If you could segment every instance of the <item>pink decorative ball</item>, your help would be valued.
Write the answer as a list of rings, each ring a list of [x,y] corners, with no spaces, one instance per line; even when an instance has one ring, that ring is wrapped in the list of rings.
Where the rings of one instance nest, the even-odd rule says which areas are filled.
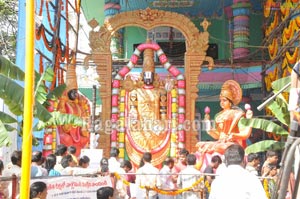
[[[204,110],[205,114],[209,114],[210,113],[210,109],[207,105]]]
[[[251,105],[247,103],[245,105],[245,110],[251,110]]]

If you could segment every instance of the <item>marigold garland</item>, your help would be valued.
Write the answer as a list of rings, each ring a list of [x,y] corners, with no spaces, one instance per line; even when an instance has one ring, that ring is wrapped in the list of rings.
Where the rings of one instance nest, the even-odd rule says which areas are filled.
[[[204,178],[205,177],[201,177],[189,187],[181,189],[175,190],[165,190],[159,189],[156,187],[140,186],[140,188],[150,190],[156,191],[158,193],[164,195],[177,195],[187,191],[192,190],[192,188],[198,185],[199,183],[203,182]],[[122,178],[121,177],[118,173],[114,173],[115,176],[118,180],[122,180],[123,183],[128,186],[130,185],[130,182]],[[204,184],[208,191],[209,194],[211,189],[209,182],[207,181],[206,180]]]
[[[270,199],[270,196],[268,184],[268,180],[266,179],[263,180],[263,185],[267,198]]]

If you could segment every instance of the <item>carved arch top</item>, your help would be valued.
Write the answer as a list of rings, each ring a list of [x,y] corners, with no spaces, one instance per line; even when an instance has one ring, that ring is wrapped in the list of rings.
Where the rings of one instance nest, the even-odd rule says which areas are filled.
[[[120,13],[112,17],[105,21],[98,31],[94,30],[98,24],[94,19],[88,23],[93,29],[90,33],[90,46],[93,52],[99,53],[110,52],[110,45],[111,37],[117,30],[126,26],[137,26],[149,30],[159,26],[169,26],[178,29],[185,36],[186,40],[186,49],[187,53],[194,53],[200,55],[206,55],[206,51],[208,47],[209,37],[209,33],[207,32],[207,28],[210,23],[204,20],[201,25],[203,26],[204,32],[200,32],[193,22],[187,17],[183,15],[178,13],[148,8],[144,10],[138,10],[127,12]]]

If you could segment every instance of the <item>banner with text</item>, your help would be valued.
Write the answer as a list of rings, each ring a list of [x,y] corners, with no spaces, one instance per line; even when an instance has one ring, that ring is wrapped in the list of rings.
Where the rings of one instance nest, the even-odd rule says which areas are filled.
[[[68,176],[64,177],[59,177],[44,179],[37,179],[31,180],[31,184],[32,183],[36,181],[42,181],[46,183],[47,185],[47,198],[64,199],[92,199],[96,198],[96,191],[101,187],[108,187],[106,186],[112,187],[112,185],[111,180],[109,176],[101,177],[89,177],[71,176]]]

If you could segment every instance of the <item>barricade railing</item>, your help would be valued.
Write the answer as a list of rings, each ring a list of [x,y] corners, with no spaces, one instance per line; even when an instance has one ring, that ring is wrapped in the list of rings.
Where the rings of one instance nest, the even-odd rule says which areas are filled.
[[[59,196],[72,195],[80,195],[81,193],[72,190],[82,190],[86,189],[88,193],[95,196],[97,189],[102,186],[112,186],[110,177],[115,176],[117,180],[121,180],[124,185],[129,186],[131,183],[126,180],[124,175],[141,175],[145,176],[150,175],[171,175],[169,174],[145,174],[129,173],[121,174],[115,173],[111,173],[107,176],[101,176],[101,174],[95,175],[96,174],[73,175],[66,175],[51,177],[47,176],[31,178],[31,182],[36,181],[42,181],[46,183],[48,188],[48,194],[52,194],[58,199],[59,199]],[[146,189],[147,192],[151,191],[155,191],[159,194],[166,195],[178,195],[188,191],[191,192],[196,192],[199,194],[199,198],[201,199],[205,198],[205,192],[210,192],[210,184],[204,180],[204,176],[217,176],[216,174],[204,173],[200,173],[198,180],[193,183],[190,187],[175,189],[165,189],[154,186],[147,186],[147,182],[145,186],[140,186],[141,189]],[[20,178],[14,175],[10,177],[0,177],[0,199],[7,199],[5,198],[17,199],[19,194],[19,188]],[[262,183],[267,195],[270,195],[267,185],[267,181],[275,178],[258,176]],[[196,175],[194,174],[173,174],[176,175]],[[79,197],[79,196],[75,198],[89,198],[87,197]],[[83,196],[85,194],[83,190],[82,192]]]

